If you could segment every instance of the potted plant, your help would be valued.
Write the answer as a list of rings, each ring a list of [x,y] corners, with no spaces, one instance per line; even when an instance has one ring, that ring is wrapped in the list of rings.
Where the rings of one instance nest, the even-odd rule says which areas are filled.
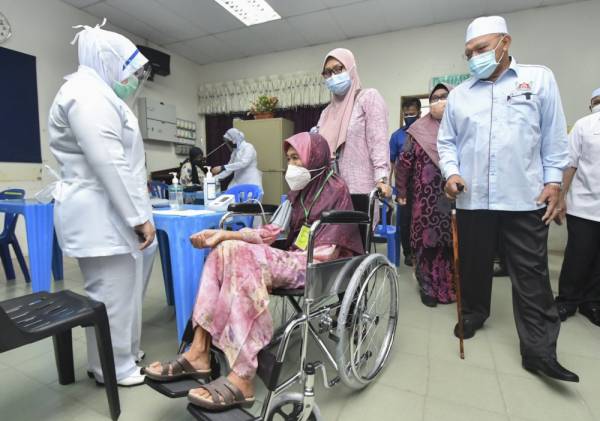
[[[274,117],[274,111],[278,102],[278,98],[273,96],[261,95],[255,101],[251,103],[250,110],[248,113],[249,115],[253,115],[255,119],[265,119]]]

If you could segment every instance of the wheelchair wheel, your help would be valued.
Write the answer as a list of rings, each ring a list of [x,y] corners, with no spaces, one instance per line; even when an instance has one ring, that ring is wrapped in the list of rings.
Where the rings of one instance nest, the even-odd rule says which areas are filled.
[[[386,257],[380,254],[370,254],[363,260],[354,273],[349,283],[343,298],[337,325],[336,334],[339,339],[336,350],[340,379],[349,387],[356,390],[364,388],[379,374],[387,360],[393,343],[397,323],[398,311],[398,283],[396,270],[389,262]]]
[[[300,393],[285,393],[275,398],[267,415],[266,421],[297,421],[302,420],[303,402],[304,396]],[[322,421],[319,408],[315,403],[313,409],[307,421]]]

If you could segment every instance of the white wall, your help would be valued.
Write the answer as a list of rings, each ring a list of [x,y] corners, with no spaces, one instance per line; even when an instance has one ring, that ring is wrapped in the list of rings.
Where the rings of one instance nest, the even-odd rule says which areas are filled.
[[[58,90],[64,81],[62,77],[77,70],[77,47],[69,44],[77,31],[71,27],[79,24],[94,25],[99,23],[99,19],[58,0],[0,0],[0,10],[9,20],[12,26],[13,36],[0,46],[36,56],[41,146],[43,162],[56,168],[56,164],[48,148],[47,120],[49,109]],[[166,102],[176,105],[178,117],[190,120],[198,121],[197,108],[197,93],[199,66],[192,62],[179,56],[171,54],[171,75],[167,77],[155,76],[154,82],[147,82],[143,95],[160,98]],[[175,155],[171,144],[159,142],[146,142],[147,162],[150,171],[163,168],[177,166],[182,158]],[[34,180],[12,179],[8,181],[0,181],[0,190],[10,187],[25,188],[28,197],[32,197],[48,180],[48,176],[44,171],[42,180]],[[25,164],[13,164],[1,163],[3,171],[11,167],[19,169],[25,168]],[[136,43],[144,42],[120,30],[107,25],[106,29],[113,29],[129,37]],[[23,224],[21,219],[18,228],[21,244],[25,245],[23,233]],[[18,141],[18,139],[3,139],[3,141]],[[35,169],[41,167],[34,164]]]
[[[366,37],[233,61],[202,66],[199,75],[201,83],[231,80],[296,71],[319,71],[326,53],[334,47],[346,47],[353,51],[358,63],[358,70],[364,87],[376,88],[383,94],[390,111],[390,131],[396,130],[399,118],[400,96],[426,93],[432,76],[454,73],[468,73],[466,63],[462,57],[464,46],[464,33],[469,21],[460,21]],[[587,112],[591,90],[600,86],[600,48],[598,42],[598,18],[600,14],[600,1],[587,1],[560,6],[540,8],[505,15],[513,41],[511,52],[520,63],[545,64],[554,71],[560,86],[565,110],[569,124]]]

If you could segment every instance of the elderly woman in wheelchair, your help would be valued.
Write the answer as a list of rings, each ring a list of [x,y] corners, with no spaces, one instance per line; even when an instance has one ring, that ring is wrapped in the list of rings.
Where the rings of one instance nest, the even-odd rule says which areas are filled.
[[[206,261],[192,317],[193,335],[189,349],[172,362],[155,362],[145,368],[146,376],[155,381],[168,382],[188,378],[209,380],[211,373],[210,342],[224,353],[231,371],[228,375],[189,391],[188,398],[193,405],[212,411],[223,411],[237,407],[251,406],[254,401],[253,380],[257,373],[259,352],[270,344],[273,338],[273,321],[269,309],[269,294],[276,291],[308,288],[311,268],[338,262],[347,273],[343,288],[331,289],[330,294],[339,303],[321,314],[329,321],[329,328],[337,322],[354,330],[337,339],[352,355],[346,358],[342,380],[352,378],[356,384],[371,381],[367,376],[356,381],[356,372],[375,351],[377,368],[369,374],[375,376],[387,358],[395,329],[397,299],[396,274],[383,255],[373,255],[368,265],[361,265],[371,232],[364,228],[362,238],[358,224],[370,226],[369,215],[362,212],[354,212],[353,201],[345,184],[330,167],[330,152],[327,142],[318,134],[300,133],[286,140],[284,146],[288,162],[286,178],[291,188],[288,198],[291,205],[288,233],[283,250],[271,246],[280,236],[283,227],[273,224],[265,225],[257,229],[244,229],[240,231],[206,230],[191,236],[194,247],[212,249]],[[382,321],[387,334],[384,343],[377,342],[376,346],[386,348],[383,356],[379,350],[364,352],[356,351],[357,343],[367,341],[368,330]],[[369,316],[366,306],[379,303],[382,289],[376,290],[376,282],[369,283],[368,276],[389,286],[387,312],[384,320],[373,310]],[[358,271],[363,275],[345,309],[340,303],[350,278]],[[304,338],[318,335],[306,317],[302,326],[297,316],[295,327],[302,327]],[[298,315],[312,313],[307,306],[314,301],[304,296],[304,307],[294,304]],[[306,345],[304,340],[301,361],[306,366]],[[337,364],[330,353],[326,351],[331,363]],[[303,376],[300,371],[293,380],[300,380]],[[280,348],[279,358],[287,351]]]

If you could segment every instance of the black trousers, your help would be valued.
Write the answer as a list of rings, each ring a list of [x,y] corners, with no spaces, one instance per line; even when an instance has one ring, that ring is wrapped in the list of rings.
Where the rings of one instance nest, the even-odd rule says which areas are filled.
[[[559,294],[556,301],[563,302],[574,310],[578,306],[600,306],[600,222],[590,220],[570,215],[567,216],[568,239],[559,280]]]
[[[484,322],[490,315],[493,270],[493,261],[499,238],[502,244],[508,272],[512,282],[513,311],[520,342],[521,353],[523,357],[556,357],[556,343],[560,327],[560,322],[550,285],[547,255],[548,228],[541,219],[546,209],[534,211],[517,212],[482,210],[457,210],[459,241],[461,288],[463,303],[463,316],[471,320],[476,324]]]
[[[399,207],[400,212],[397,218],[397,224],[400,230],[400,238],[402,247],[403,255],[407,257],[412,255],[412,251],[410,241],[410,228],[412,216],[412,204],[409,199],[406,205]]]

